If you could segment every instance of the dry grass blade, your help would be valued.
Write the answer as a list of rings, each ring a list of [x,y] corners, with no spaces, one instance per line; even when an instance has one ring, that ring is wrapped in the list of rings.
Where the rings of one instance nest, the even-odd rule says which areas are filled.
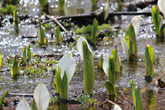
[[[77,41],[70,33],[69,31],[65,29],[66,28],[62,26],[60,22],[58,22],[58,20],[54,17],[52,17],[48,15],[45,13],[43,13],[45,16],[49,18],[54,20],[66,33],[75,41]]]

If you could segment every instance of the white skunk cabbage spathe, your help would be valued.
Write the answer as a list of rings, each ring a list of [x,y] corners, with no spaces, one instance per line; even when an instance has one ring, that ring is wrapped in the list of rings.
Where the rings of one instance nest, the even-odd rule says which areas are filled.
[[[68,81],[68,85],[69,83],[70,82],[75,71],[76,66],[76,62],[75,61],[71,55],[70,53],[66,52],[63,56],[59,61],[59,64],[58,65],[61,69],[61,79],[63,79],[64,74],[65,70],[67,75]]]
[[[137,36],[138,32],[139,32],[140,24],[140,16],[136,16],[131,19],[131,23],[133,24],[136,36]]]
[[[31,109],[28,103],[27,102],[23,96],[22,99],[19,103],[16,108],[16,110],[31,110]]]
[[[114,106],[114,110],[122,110],[120,106],[116,104]]]
[[[83,49],[82,45],[83,41],[85,41],[88,47],[88,48],[91,52],[92,54],[92,51],[86,39],[87,38],[81,37],[77,40],[77,49],[80,55],[82,60],[84,60],[83,55]]]
[[[158,6],[161,12],[163,13],[163,14],[165,18],[165,0],[158,0]]]
[[[108,68],[109,64],[109,61],[110,53],[106,53],[108,54],[105,54],[105,58],[103,62],[103,69],[107,76],[108,76],[108,70],[109,66]]]
[[[33,96],[37,106],[38,110],[46,110],[48,107],[49,102],[50,98],[50,95],[47,88],[46,87],[45,83],[44,85],[40,80],[40,82],[36,88],[35,88]]]
[[[129,50],[128,45],[123,37],[120,37],[121,43],[122,46],[127,58],[129,58],[128,50],[128,48]]]

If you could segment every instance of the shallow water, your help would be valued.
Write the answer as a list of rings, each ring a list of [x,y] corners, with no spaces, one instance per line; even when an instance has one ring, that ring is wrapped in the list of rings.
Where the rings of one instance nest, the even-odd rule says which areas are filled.
[[[95,50],[92,46],[92,48],[94,55],[94,63],[96,67],[99,63],[100,55],[111,52],[117,44],[118,53],[122,60],[123,68],[122,74],[117,76],[116,86],[119,93],[124,91],[123,88],[129,89],[130,86],[129,83],[132,78],[140,89],[144,88],[149,83],[145,81],[144,74],[145,76],[144,53],[144,49],[146,44],[150,45],[154,48],[155,52],[155,60],[154,67],[156,70],[156,76],[160,75],[164,71],[165,61],[164,52],[165,54],[165,48],[163,48],[165,44],[157,42],[156,34],[154,30],[154,25],[153,25],[151,16],[145,16],[141,15],[141,24],[140,31],[137,37],[138,55],[138,62],[135,64],[130,64],[126,59],[126,57],[121,46],[119,37],[124,37],[124,31],[122,30],[118,32],[118,37],[114,37],[110,39],[110,43],[109,41],[104,42],[104,40],[96,43]],[[19,34],[15,33],[13,24],[11,24],[7,19],[3,21],[7,24],[2,28],[0,28],[0,51],[2,55],[2,60],[5,61],[7,57],[11,56],[13,57],[16,55],[22,55],[22,48],[28,45],[33,40],[37,40],[37,38],[32,39],[26,38],[22,39],[22,36],[39,36],[38,32],[38,28],[35,28],[35,25],[30,24],[30,25],[24,24],[32,22],[29,18],[25,21],[21,21],[19,25]],[[7,90],[11,93],[32,94],[37,84],[41,81],[46,84],[48,88],[51,93],[55,93],[54,86],[50,86],[53,75],[50,71],[47,74],[34,77],[29,77],[25,75],[22,75],[16,80],[11,79],[10,67],[7,65],[2,65],[1,69],[5,72],[0,72],[0,81],[1,93]],[[82,93],[83,89],[83,72],[82,67],[83,63],[79,55],[75,46],[74,47],[67,43],[63,43],[62,45],[58,46],[54,43],[50,43],[45,50],[31,43],[31,52],[35,55],[56,54],[63,55],[67,51],[71,51],[75,58],[77,62],[77,66],[76,71],[70,83],[68,88],[69,92],[69,98],[74,98]],[[163,104],[165,100],[159,98],[165,96],[163,95],[164,91],[162,89],[162,93],[157,93],[154,89],[153,91],[154,86],[152,85],[147,92],[143,97],[145,110],[159,108],[162,110],[164,109]],[[85,13],[90,13],[91,7],[91,2],[87,0],[74,0],[75,2],[67,0],[65,4],[66,5],[65,10],[65,14],[68,15],[78,14]],[[97,98],[100,102],[105,100],[108,96],[107,91],[104,86],[105,82],[107,79],[106,75],[98,70],[98,68],[95,68],[95,77],[94,98]],[[24,7],[19,7],[20,11],[18,12],[21,14],[28,14],[35,17],[37,19],[40,13],[39,5],[38,2],[33,2],[36,0],[30,0],[26,3],[22,6]],[[133,16],[122,16],[122,23],[119,23],[118,21],[111,23],[111,26],[119,26],[123,29],[126,30],[129,22]],[[58,4],[56,0],[50,0],[50,5],[53,14],[58,14],[57,4]],[[46,36],[48,40],[52,40],[50,32],[46,32]],[[98,1],[98,6],[104,6],[101,0]],[[150,102],[153,102],[156,101],[156,105],[150,106]],[[131,95],[130,92],[125,95],[128,97]],[[126,108],[127,105],[123,105],[122,107]],[[150,99],[151,96],[154,96],[154,98]],[[128,0],[128,2],[132,2],[132,0]],[[5,16],[9,18],[13,16]],[[165,80],[164,76],[161,80]],[[118,100],[122,102],[122,98]],[[147,9],[150,10],[151,6]],[[23,0],[20,2],[23,3]],[[105,2],[106,0],[102,1]],[[132,101],[131,99],[128,100]]]

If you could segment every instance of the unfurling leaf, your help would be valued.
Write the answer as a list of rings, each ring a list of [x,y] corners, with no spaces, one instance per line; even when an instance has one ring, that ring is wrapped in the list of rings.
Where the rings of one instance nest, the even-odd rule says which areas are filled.
[[[92,27],[91,40],[92,43],[95,43],[97,38],[96,32],[97,32],[98,25],[98,21],[95,19],[94,19]]]
[[[145,52],[145,75],[148,76],[153,77],[153,66],[154,54],[154,50],[150,45],[146,45]]]
[[[84,72],[84,78],[83,82],[84,86],[84,94],[94,95],[93,94],[94,83],[95,75],[93,61],[93,55],[90,49],[89,48],[88,44],[86,43],[88,42],[83,41],[82,44],[83,53],[84,65],[84,70],[83,68]]]
[[[138,88],[135,88],[136,85],[133,83],[133,80],[130,80],[131,90],[132,92],[133,102],[136,110],[143,110],[143,104],[141,94]]]

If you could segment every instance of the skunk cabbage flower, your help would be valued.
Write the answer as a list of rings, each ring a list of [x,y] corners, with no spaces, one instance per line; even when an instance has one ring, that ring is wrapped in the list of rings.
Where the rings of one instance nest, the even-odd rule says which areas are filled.
[[[70,82],[73,75],[75,71],[76,63],[72,56],[71,57],[71,53],[70,55],[67,51],[67,53],[65,53],[63,57],[59,60],[59,64],[58,65],[61,69],[61,79],[63,79],[64,74],[65,70],[67,75],[68,81],[68,85],[69,83]]]
[[[35,87],[34,94],[34,99],[36,103],[38,110],[46,110],[48,107],[50,96],[50,95],[47,88],[46,88],[45,84],[43,84],[40,80],[40,82],[36,88]]]
[[[123,37],[120,37],[122,48],[123,46],[124,53],[125,53],[127,58],[129,59],[128,48],[129,50],[128,45]]]
[[[77,42],[77,50],[78,50],[82,60],[84,60],[83,55],[83,49],[82,45],[83,41],[85,41],[88,47],[88,48],[91,52],[92,54],[92,51],[86,39],[87,38],[81,37],[80,37]]]
[[[165,0],[158,0],[158,6],[161,12],[163,13],[163,14],[165,18]]]
[[[16,108],[16,110],[31,110],[31,109],[28,103],[27,102],[23,96],[22,99],[19,103]]]
[[[105,54],[105,58],[103,62],[103,69],[107,76],[108,76],[108,72],[109,62],[110,53],[106,53],[108,54]]]
[[[95,75],[94,69],[93,58],[93,54],[91,49],[88,43],[84,37],[80,37],[77,42],[77,49],[79,52],[81,57],[84,62],[83,73],[84,78],[83,82],[84,88],[84,94],[94,95],[93,94],[94,83]]]
[[[139,32],[140,24],[140,16],[136,16],[131,19],[131,23],[133,24],[136,36],[137,36],[138,32]]]
[[[120,106],[116,104],[115,103],[114,110],[122,110]]]

